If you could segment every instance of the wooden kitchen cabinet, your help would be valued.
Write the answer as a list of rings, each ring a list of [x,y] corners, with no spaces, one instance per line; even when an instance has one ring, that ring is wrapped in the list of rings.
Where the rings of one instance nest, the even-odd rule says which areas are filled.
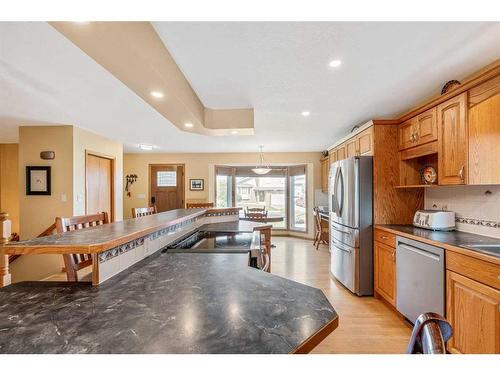
[[[500,76],[474,88],[469,91],[469,161],[468,159],[469,168],[468,183],[476,185],[481,184],[500,184]]]
[[[457,185],[467,183],[468,144],[467,123],[467,93],[465,92],[437,106],[438,132],[438,180],[440,185]]]
[[[447,280],[447,319],[453,327],[453,335],[448,344],[448,350],[453,353],[465,353],[469,354],[476,353],[487,354],[500,353],[500,290],[494,288],[454,272],[448,270],[446,274]]]
[[[374,139],[373,134],[374,136],[374,132],[373,127],[370,127],[359,134],[356,138],[357,138],[358,152],[359,155],[373,155],[374,143],[373,144]]]
[[[337,160],[342,160],[346,158],[346,147],[345,143],[341,145],[337,148]]]
[[[358,139],[356,137],[347,141],[346,144],[345,148],[346,150],[346,158],[348,158],[353,157],[358,155],[359,149]]]
[[[376,293],[377,293],[392,305],[396,306],[396,271],[395,254],[396,250],[395,247],[389,246],[386,244],[378,241],[374,241],[374,288]],[[390,238],[394,235],[388,235],[384,238]],[[378,233],[382,235],[382,230]]]
[[[328,192],[328,184],[329,172],[330,162],[328,157],[321,159],[321,180],[322,192]]]
[[[405,122],[399,126],[399,150],[402,150],[422,145],[437,140],[438,136],[437,131],[437,108],[434,107]]]

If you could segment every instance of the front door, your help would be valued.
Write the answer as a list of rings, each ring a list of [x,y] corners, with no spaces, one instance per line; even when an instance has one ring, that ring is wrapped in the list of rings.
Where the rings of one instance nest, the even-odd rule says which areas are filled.
[[[113,221],[113,160],[108,158],[88,153],[86,155],[86,214],[93,214],[101,212],[107,212],[110,220]]]
[[[152,165],[150,168],[150,203],[156,205],[158,212],[162,212],[185,207],[184,206],[184,166],[180,165]]]

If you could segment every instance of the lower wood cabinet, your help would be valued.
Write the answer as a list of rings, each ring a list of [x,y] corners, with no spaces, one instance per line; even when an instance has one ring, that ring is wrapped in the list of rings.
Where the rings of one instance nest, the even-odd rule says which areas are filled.
[[[447,276],[447,319],[453,327],[453,335],[448,344],[448,350],[453,353],[482,353],[480,354],[500,353],[500,290],[489,286],[448,270],[446,274]]]
[[[377,293],[394,306],[396,305],[396,270],[395,255],[396,249],[383,243],[374,240],[374,288]]]

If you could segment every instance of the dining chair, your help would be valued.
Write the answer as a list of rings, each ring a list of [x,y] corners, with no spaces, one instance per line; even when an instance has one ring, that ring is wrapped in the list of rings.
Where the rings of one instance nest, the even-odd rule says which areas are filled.
[[[314,207],[313,209],[313,213],[315,225],[315,234],[314,238],[313,247],[314,245],[318,251],[320,243],[328,245],[328,240],[329,230],[328,226],[323,224],[323,220],[321,218],[320,212],[318,207]]]
[[[108,215],[105,211],[101,213],[81,216],[75,216],[66,218],[60,217],[56,217],[56,229],[57,233],[61,233],[99,226],[109,223]],[[67,280],[75,282],[79,281],[77,272],[82,269],[92,265],[92,254],[63,254],[64,263],[67,276]]]
[[[187,209],[194,208],[212,208],[214,207],[214,203],[210,202],[206,203],[186,203],[186,207]]]
[[[244,211],[245,218],[256,219],[260,219],[267,218],[268,216],[268,212],[265,208],[265,206],[262,208],[257,207],[253,208],[250,208],[246,207]]]
[[[430,312],[419,315],[415,323],[407,350],[407,354],[446,354],[446,342],[451,338],[453,331],[450,323],[442,316],[436,313]]]
[[[157,209],[156,205],[155,205],[148,207],[132,208],[132,214],[133,218],[143,217],[145,216],[149,216],[157,213]]]

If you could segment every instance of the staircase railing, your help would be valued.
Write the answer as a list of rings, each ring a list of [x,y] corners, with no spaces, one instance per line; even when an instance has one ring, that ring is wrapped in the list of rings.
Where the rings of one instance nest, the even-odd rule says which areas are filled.
[[[54,234],[54,233],[56,229],[56,224],[54,221],[54,223],[37,236],[37,238],[42,237],[48,236]],[[21,256],[21,254],[16,254],[18,255],[10,255],[9,258],[9,264]],[[17,240],[19,240],[19,238],[17,235]]]

